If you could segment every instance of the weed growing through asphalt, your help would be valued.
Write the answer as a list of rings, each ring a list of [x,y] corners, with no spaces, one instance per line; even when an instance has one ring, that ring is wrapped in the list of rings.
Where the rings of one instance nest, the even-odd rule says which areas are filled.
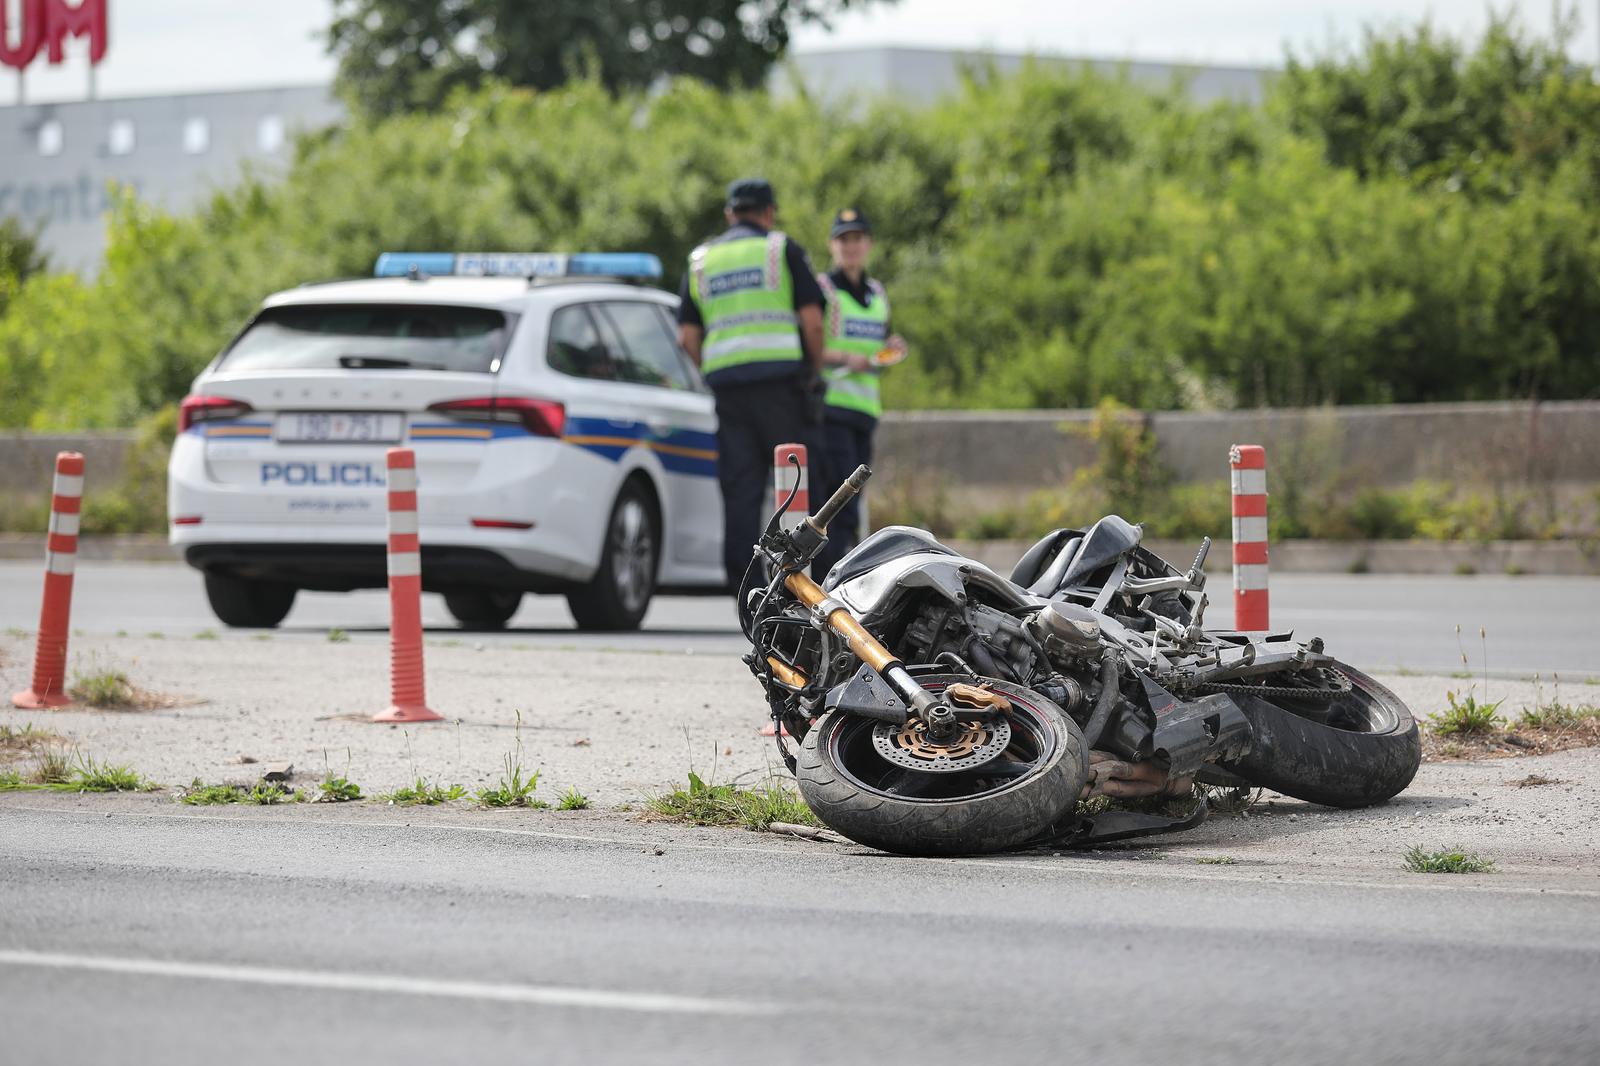
[[[334,775],[328,765],[326,748],[324,752],[325,771],[323,779],[318,783],[314,802],[348,802],[363,799],[359,786],[348,779],[350,751],[347,747],[345,768],[340,775]]]
[[[158,631],[150,631],[145,634],[146,638],[149,639],[160,640],[165,639],[165,633]]]
[[[91,757],[82,757],[72,779],[67,784],[68,789],[75,791],[92,792],[126,792],[148,790],[153,786],[127,765],[115,765],[97,761]]]
[[[445,786],[432,784],[419,775],[413,783],[377,797],[381,801],[400,806],[427,805],[436,805],[461,799],[466,796],[466,789],[458,783]]]
[[[17,769],[0,773],[0,791],[118,792],[133,791],[148,791],[156,787],[127,766],[107,763],[57,747],[49,747],[39,752],[34,772],[26,779]]]
[[[334,627],[329,629],[326,639],[330,643],[345,643],[349,641],[349,637],[347,632],[342,628]]]
[[[1215,865],[1233,865],[1237,863],[1237,860],[1228,856],[1202,856],[1195,859],[1196,864]]]
[[[1218,786],[1195,784],[1195,793],[1206,802],[1209,809],[1213,812],[1226,815],[1242,815],[1260,800],[1262,792],[1259,788]]]
[[[126,675],[120,671],[107,669],[76,676],[68,692],[75,699],[96,708],[106,709],[127,708],[135,703],[135,692]]]
[[[558,804],[558,810],[568,811],[588,809],[591,801],[574,787],[569,787],[562,795]]]
[[[294,790],[276,782],[260,782],[252,786],[233,784],[219,784],[205,785],[196,777],[189,787],[180,794],[179,800],[186,805],[218,805],[225,804],[270,805],[297,801],[300,797]]]
[[[1504,700],[1488,703],[1479,701],[1472,689],[1463,696],[1453,691],[1447,693],[1448,708],[1444,711],[1430,716],[1430,727],[1433,733],[1447,735],[1454,734],[1467,735],[1493,732],[1501,720],[1497,712]]]
[[[524,807],[539,809],[548,808],[549,804],[543,800],[532,798],[540,775],[537,770],[525,774],[523,763],[523,747],[520,735],[521,725],[521,712],[517,709],[516,714],[514,751],[506,754],[504,758],[504,772],[500,781],[496,786],[478,790],[476,797],[481,805],[488,808]]]
[[[1418,873],[1441,873],[1460,874],[1497,872],[1494,862],[1459,847],[1444,850],[1426,851],[1418,844],[1404,852],[1403,861],[1407,870]]]
[[[45,745],[58,742],[62,739],[56,734],[38,728],[32,723],[26,723],[19,728],[6,724],[0,724],[0,751],[8,750],[13,751],[30,752]]]
[[[47,748],[39,753],[37,766],[32,777],[33,782],[45,786],[53,786],[65,784],[71,777],[73,768],[71,756],[65,748],[56,746]]]
[[[30,636],[30,631],[19,627],[8,627],[6,632],[9,637],[20,640],[25,639]]]
[[[214,641],[219,639],[218,635],[216,631],[208,628],[196,632],[193,636],[193,640],[204,641]]]
[[[749,829],[766,831],[774,821],[814,826],[821,825],[797,793],[776,781],[754,790],[741,789],[732,784],[709,784],[692,770],[688,775],[687,786],[649,799],[647,809],[654,814],[699,825],[738,825]]]

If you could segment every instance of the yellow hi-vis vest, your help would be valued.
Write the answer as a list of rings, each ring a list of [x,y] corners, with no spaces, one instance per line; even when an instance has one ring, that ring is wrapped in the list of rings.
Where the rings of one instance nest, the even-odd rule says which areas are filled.
[[[751,236],[701,245],[690,254],[690,292],[699,308],[705,325],[701,369],[708,384],[747,376],[727,372],[760,364],[800,364],[804,359],[793,302],[793,284],[785,254],[787,237],[777,230],[762,236]]]
[[[871,357],[883,347],[888,335],[889,303],[883,286],[875,279],[867,279],[872,301],[869,306],[862,306],[847,292],[839,290],[825,273],[817,277],[826,298],[825,331],[825,348]],[[827,385],[826,406],[859,412],[878,419],[882,413],[878,368],[853,372],[846,366],[827,367],[824,374]]]

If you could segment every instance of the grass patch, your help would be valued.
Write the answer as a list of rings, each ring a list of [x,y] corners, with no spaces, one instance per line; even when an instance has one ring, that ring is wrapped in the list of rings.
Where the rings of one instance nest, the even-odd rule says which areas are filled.
[[[19,728],[6,724],[0,724],[0,752],[28,753],[47,745],[61,742],[61,737],[48,731],[39,729],[30,722]]]
[[[1237,864],[1237,860],[1228,856],[1201,856],[1194,860],[1197,864],[1212,865],[1233,865]]]
[[[1468,735],[1489,733],[1494,731],[1501,720],[1498,711],[1504,699],[1492,703],[1479,701],[1470,689],[1463,697],[1452,691],[1447,694],[1448,709],[1430,716],[1430,728],[1434,733],[1444,735]]]
[[[82,757],[66,790],[88,792],[126,792],[150,790],[153,786],[128,766],[119,764],[114,765],[97,761],[90,757]]]
[[[1540,705],[1523,713],[1516,724],[1520,728],[1547,730],[1560,730],[1577,728],[1590,721],[1600,719],[1600,707],[1592,705],[1578,705],[1554,702]]]
[[[204,784],[196,777],[179,796],[180,802],[194,806],[233,804],[256,805],[276,805],[281,803],[298,801],[300,797],[294,790],[276,782],[259,782],[252,786],[237,784]]]
[[[219,639],[217,632],[212,629],[204,629],[197,632],[193,635],[193,640],[206,641],[214,641]]]
[[[558,809],[563,811],[584,810],[590,807],[590,800],[576,789],[569,787],[562,795],[557,805]]]
[[[476,794],[477,801],[485,808],[500,808],[521,807],[539,809],[548,808],[549,804],[532,796],[538,785],[539,771],[525,772],[521,763],[520,741],[516,755],[507,752],[504,762],[505,770],[498,784],[489,788],[480,789]]]
[[[69,690],[69,694],[78,701],[100,709],[119,709],[134,706],[136,693],[125,674],[116,670],[99,670],[91,673],[78,675]]]
[[[71,778],[73,770],[73,758],[64,747],[52,746],[38,753],[38,761],[32,777],[33,782],[42,786],[54,786],[66,784]]]
[[[1259,788],[1219,786],[1196,784],[1195,791],[1205,802],[1212,812],[1233,816],[1242,815],[1260,800],[1262,793]]]
[[[381,801],[400,806],[427,805],[436,805],[461,799],[466,796],[466,789],[460,784],[444,786],[429,783],[419,775],[413,783],[377,797]]]
[[[6,792],[26,790],[31,787],[17,770],[0,770],[0,792]]]
[[[329,775],[318,783],[316,796],[314,802],[350,802],[362,799],[362,794],[359,786],[342,776]]]
[[[774,821],[814,826],[821,825],[796,792],[774,781],[758,789],[741,789],[731,784],[710,785],[693,772],[689,772],[686,788],[650,798],[646,808],[655,815],[698,825],[738,825],[748,829],[766,831]]]
[[[330,643],[345,643],[349,642],[349,635],[343,628],[333,627],[328,631],[326,639]]]
[[[1418,844],[1404,852],[1403,859],[1405,869],[1417,873],[1436,873],[1463,874],[1496,872],[1495,862],[1460,848],[1426,851]]]

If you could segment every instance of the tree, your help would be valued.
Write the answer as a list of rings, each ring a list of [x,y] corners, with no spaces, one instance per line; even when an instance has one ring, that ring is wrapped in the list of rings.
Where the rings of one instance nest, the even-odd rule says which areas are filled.
[[[0,317],[5,314],[12,292],[20,287],[30,275],[41,273],[48,269],[48,257],[40,248],[38,234],[26,228],[17,219],[8,217],[0,220]]]
[[[786,50],[793,25],[812,22],[826,25],[838,12],[886,0],[539,0],[334,0],[334,20],[327,37],[329,51],[340,58],[340,87],[368,114],[382,116],[408,110],[435,110],[458,87],[474,87],[490,76],[520,86],[547,89],[580,75],[594,75],[609,89],[648,87],[660,78],[681,75],[697,77],[719,87],[757,86]]]

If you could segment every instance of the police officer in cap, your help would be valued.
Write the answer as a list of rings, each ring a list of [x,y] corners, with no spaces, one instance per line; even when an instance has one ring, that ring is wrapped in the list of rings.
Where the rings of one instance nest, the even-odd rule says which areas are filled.
[[[714,395],[718,424],[718,473],[724,506],[724,566],[730,586],[736,588],[750,560],[752,549],[768,511],[771,463],[775,446],[793,442],[806,444],[814,464],[821,460],[820,370],[823,364],[823,296],[806,253],[775,226],[777,204],[769,182],[747,177],[729,185],[725,213],[729,229],[691,252],[680,296],[679,321],[680,344],[700,368]]]
[[[881,351],[897,362],[907,354],[905,340],[889,331],[890,304],[883,285],[866,271],[873,244],[870,223],[858,208],[845,208],[836,215],[830,231],[831,270],[817,279],[825,295],[825,436],[829,477],[822,498],[828,497],[859,464],[871,465],[874,432],[882,410],[879,382]],[[813,565],[814,574],[823,574],[859,541],[860,497],[853,498],[829,526],[829,542]]]

